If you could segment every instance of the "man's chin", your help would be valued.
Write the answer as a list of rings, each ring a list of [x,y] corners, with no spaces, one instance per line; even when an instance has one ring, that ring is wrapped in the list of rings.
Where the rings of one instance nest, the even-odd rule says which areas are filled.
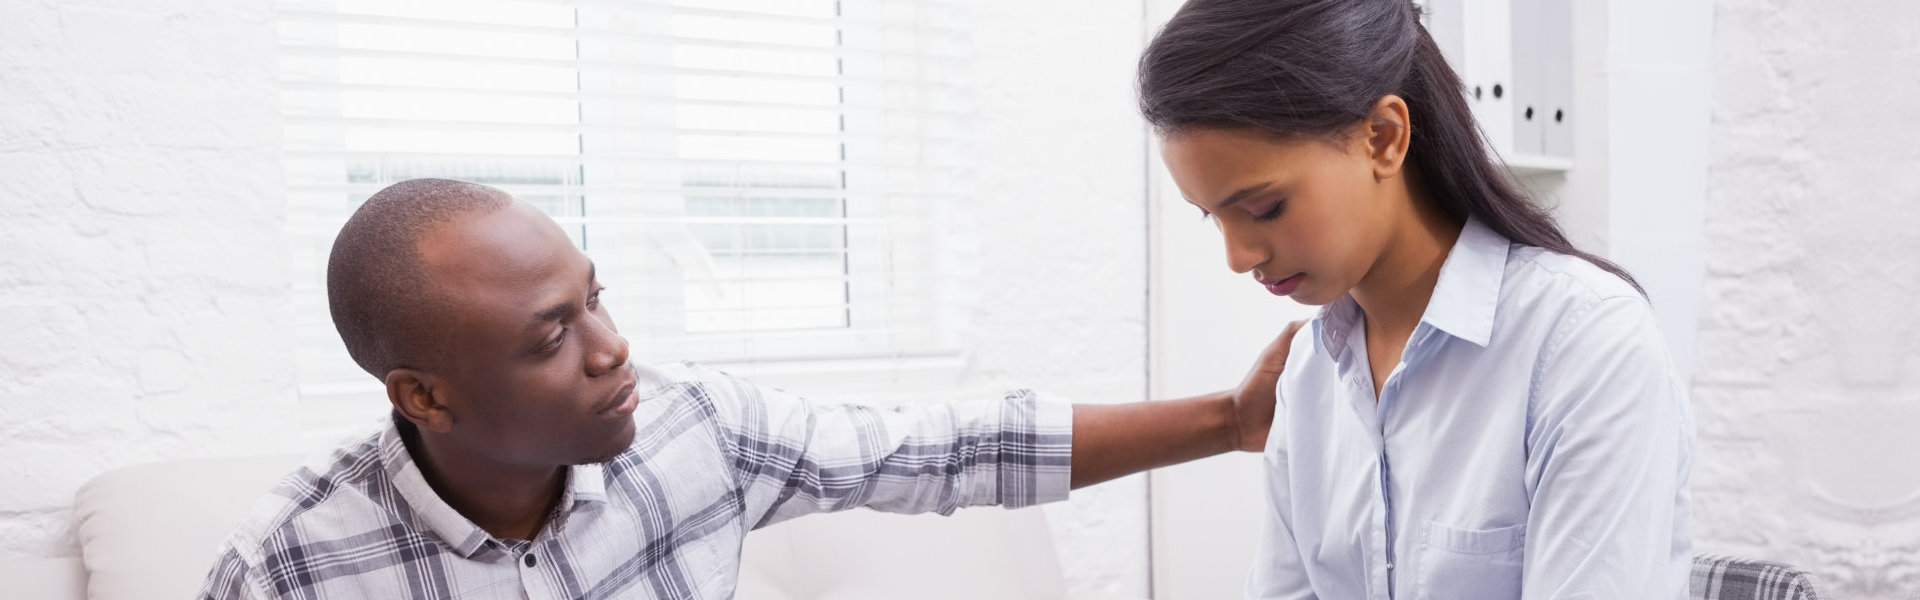
[[[627,425],[609,441],[607,446],[598,453],[576,463],[580,465],[594,465],[607,463],[621,455],[631,446],[636,435],[636,429],[630,420]]]

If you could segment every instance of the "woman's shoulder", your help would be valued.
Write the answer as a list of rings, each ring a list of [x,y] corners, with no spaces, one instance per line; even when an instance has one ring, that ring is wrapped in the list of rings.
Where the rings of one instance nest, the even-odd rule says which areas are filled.
[[[1583,258],[1526,245],[1513,244],[1507,264],[1507,277],[1517,283],[1534,285],[1564,294],[1571,300],[1584,300],[1596,302],[1623,297],[1643,297],[1638,289],[1626,280]]]
[[[1559,354],[1568,347],[1582,347],[1596,351],[1616,344],[1608,342],[1616,338],[1639,338],[1658,339],[1659,335],[1651,305],[1640,290],[1626,280],[1582,258],[1517,243],[1511,247],[1499,300],[1496,337],[1533,348],[1544,358]]]
[[[1526,245],[1514,244],[1509,254],[1501,294],[1502,304],[1524,305],[1534,309],[1556,308],[1568,312],[1583,312],[1601,304],[1636,304],[1646,307],[1648,302],[1640,290],[1623,278],[1583,258]]]

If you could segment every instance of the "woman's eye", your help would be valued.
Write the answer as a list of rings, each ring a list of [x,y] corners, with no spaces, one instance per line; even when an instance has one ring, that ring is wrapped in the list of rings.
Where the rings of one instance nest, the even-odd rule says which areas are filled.
[[[1281,214],[1282,210],[1285,205],[1285,201],[1274,203],[1272,208],[1262,213],[1255,214],[1254,220],[1261,222],[1273,220]]]

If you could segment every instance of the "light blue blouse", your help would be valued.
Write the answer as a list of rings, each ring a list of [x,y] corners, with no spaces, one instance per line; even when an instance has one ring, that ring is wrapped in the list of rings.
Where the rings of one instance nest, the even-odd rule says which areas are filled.
[[[1248,584],[1249,599],[1684,599],[1690,558],[1688,479],[1693,429],[1686,396],[1646,300],[1626,282],[1578,258],[1514,244],[1477,221],[1469,221],[1446,259],[1427,310],[1376,400],[1365,344],[1363,313],[1349,296],[1328,305],[1296,339],[1279,388],[1280,404],[1265,454],[1267,507],[1261,545]]]

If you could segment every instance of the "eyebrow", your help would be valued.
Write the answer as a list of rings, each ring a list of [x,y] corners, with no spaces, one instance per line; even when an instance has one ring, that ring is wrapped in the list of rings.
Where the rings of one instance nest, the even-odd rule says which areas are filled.
[[[1217,211],[1225,208],[1242,200],[1251,195],[1264,190],[1272,186],[1272,182],[1265,182],[1242,189],[1234,193],[1221,202],[1212,210]]]
[[[529,324],[528,330],[534,329],[545,323],[557,321],[574,310],[576,305],[573,301],[569,300],[551,306],[537,313]],[[590,262],[589,274],[587,281],[590,288],[597,280],[597,266]]]

